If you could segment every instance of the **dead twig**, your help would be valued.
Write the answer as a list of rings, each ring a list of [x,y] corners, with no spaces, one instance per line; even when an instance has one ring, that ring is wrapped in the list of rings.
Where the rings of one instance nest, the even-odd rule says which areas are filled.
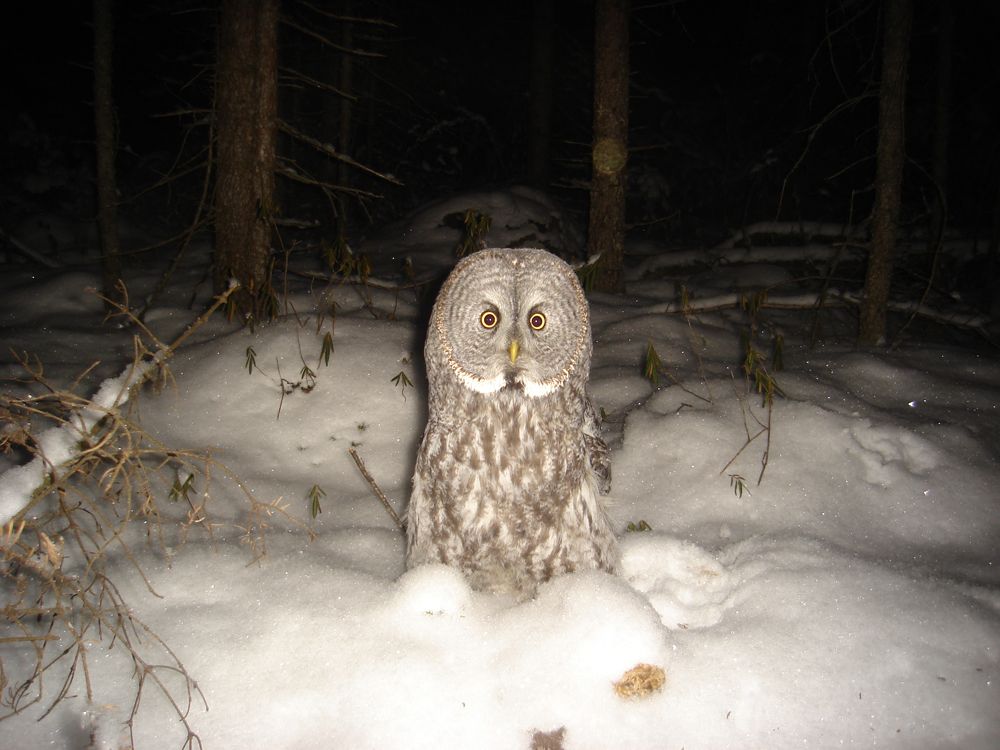
[[[0,227],[0,238],[5,240],[20,254],[49,268],[62,268],[61,264],[49,258],[34,250]]]
[[[186,253],[195,234],[204,223],[203,216],[209,212],[205,209],[209,204],[209,193],[212,174],[213,154],[212,145],[214,141],[214,126],[210,126],[209,143],[207,156],[204,166],[204,175],[201,193],[194,217],[190,225],[184,234],[181,243],[170,264],[161,276],[156,285],[147,297],[143,307],[136,317],[137,320],[142,321],[154,303],[169,283]]]
[[[349,156],[340,152],[331,144],[322,142],[304,133],[283,120],[278,120],[278,129],[329,157],[345,163],[373,176],[397,186],[403,186],[402,182],[390,174],[380,172],[361,163]]]
[[[334,42],[324,35],[305,27],[286,17],[281,17],[281,23],[305,35],[313,38],[319,41],[323,44],[341,52],[362,57],[366,57],[379,59],[387,57],[382,53],[372,52],[358,49],[345,47]]]
[[[293,79],[344,98],[354,102],[358,102],[358,97],[342,90],[330,84],[312,77],[300,71],[282,65],[278,70]]]
[[[387,27],[393,29],[399,28],[396,24],[380,18],[348,16],[334,13],[322,9],[304,0],[300,0],[300,4],[318,14],[340,23],[356,23]]]
[[[405,530],[405,527],[399,516],[393,508],[386,496],[367,469],[362,459],[355,448],[351,447],[349,451],[359,470],[368,483],[373,492],[380,501],[400,531]]]
[[[188,720],[192,711],[204,705],[204,696],[175,653],[136,614],[123,597],[108,571],[111,555],[133,568],[153,596],[158,596],[143,568],[135,545],[145,536],[169,558],[196,527],[213,539],[219,525],[210,513],[214,473],[244,494],[248,503],[247,520],[232,523],[257,559],[266,554],[266,533],[278,518],[313,535],[307,525],[288,514],[280,499],[262,503],[231,469],[207,453],[171,448],[147,433],[130,417],[130,391],[156,371],[166,372],[165,361],[234,292],[235,285],[169,345],[158,339],[130,312],[127,294],[113,307],[137,325],[132,362],[118,377],[107,381],[93,398],[85,398],[46,382],[40,361],[14,354],[27,372],[26,382],[39,384],[43,393],[18,397],[0,391],[0,415],[12,426],[0,435],[0,450],[12,445],[30,453],[39,466],[38,485],[22,507],[0,529],[0,577],[5,593],[0,624],[0,720],[23,712],[27,707],[44,702],[39,714],[47,717],[63,699],[75,693],[92,702],[100,692],[92,666],[97,648],[123,648],[131,662],[135,691],[132,704],[122,708],[123,741],[128,743],[142,698],[152,689],[175,714],[187,748],[201,745]],[[62,441],[44,441],[37,429],[45,422],[72,432],[72,448],[68,456],[58,447],[47,455],[45,450]]]

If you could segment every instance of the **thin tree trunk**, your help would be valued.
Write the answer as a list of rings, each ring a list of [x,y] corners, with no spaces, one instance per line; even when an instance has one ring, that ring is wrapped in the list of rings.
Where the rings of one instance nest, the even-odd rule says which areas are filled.
[[[987,302],[990,313],[994,318],[1000,318],[1000,183],[998,183],[995,195],[993,209],[993,219],[991,235],[987,256],[987,273],[985,281],[985,285],[988,291]]]
[[[222,0],[216,76],[216,112],[218,147],[218,167],[215,197],[216,252],[214,268],[214,282],[217,293],[223,291],[232,277],[244,287],[234,296],[237,312],[251,325],[273,315],[273,292],[269,275],[269,264],[274,212],[274,179],[277,103],[277,31],[279,15],[279,0]]]
[[[553,98],[552,81],[553,72],[552,68],[554,20],[554,0],[537,0],[533,4],[531,67],[529,86],[529,140],[528,157],[530,182],[537,187],[547,187],[550,177],[550,147]]]
[[[93,0],[94,22],[94,106],[96,141],[96,166],[97,214],[101,251],[102,289],[104,296],[110,300],[123,301],[118,285],[121,280],[121,265],[117,215],[117,194],[115,168],[116,139],[112,89],[113,29],[112,0]],[[106,303],[110,310],[115,306]]]
[[[345,96],[340,96],[339,101],[339,129],[338,148],[342,154],[351,154],[351,139],[353,123],[353,102]],[[341,53],[338,77],[338,86],[341,91],[347,93],[352,93],[354,86],[354,56],[349,53]],[[341,20],[341,43],[345,49],[353,49],[354,44],[353,25],[350,21]],[[350,166],[343,162],[337,162],[338,174],[337,179],[340,184],[346,186],[350,185]],[[342,14],[346,17],[351,17],[353,10],[351,0],[345,0]]]
[[[591,256],[600,253],[595,288],[605,291],[621,291],[624,286],[622,273],[625,225],[625,187],[629,101],[629,0],[596,0],[594,110],[588,251]]]
[[[911,0],[885,0],[882,63],[879,103],[879,119],[872,244],[869,254],[864,296],[861,307],[859,343],[866,346],[874,346],[884,342],[886,334],[886,315],[900,207],[905,156],[905,96],[909,43],[913,12]]]
[[[937,55],[937,72],[934,108],[934,123],[931,172],[940,192],[940,200],[935,201],[932,208],[930,237],[932,242],[942,235],[947,218],[948,199],[948,181],[952,75],[952,61],[954,46],[955,13],[950,0],[939,0],[939,21]]]
[[[339,119],[338,126],[339,133],[338,147],[342,154],[352,154],[352,138],[354,114],[354,102],[346,96],[340,96],[338,106]],[[353,54],[346,52],[340,54],[340,64],[338,76],[338,88],[346,94],[353,93],[355,81],[354,58]],[[350,218],[350,202],[348,196],[338,195],[337,202],[338,211],[337,224],[337,234],[340,245],[346,245]],[[341,20],[341,44],[346,50],[354,49],[354,29],[351,21]],[[352,180],[351,166],[342,161],[338,161],[336,179],[339,186],[350,187]],[[348,18],[353,15],[352,0],[343,0],[343,15]]]

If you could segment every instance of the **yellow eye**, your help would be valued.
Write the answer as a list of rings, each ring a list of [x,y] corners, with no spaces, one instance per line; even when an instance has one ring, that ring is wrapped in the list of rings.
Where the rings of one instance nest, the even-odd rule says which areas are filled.
[[[546,316],[540,312],[535,312],[530,315],[528,319],[529,326],[536,331],[542,330],[546,324]]]
[[[490,310],[484,310],[480,316],[480,322],[483,327],[487,329],[491,329],[495,328],[499,321],[499,314]]]

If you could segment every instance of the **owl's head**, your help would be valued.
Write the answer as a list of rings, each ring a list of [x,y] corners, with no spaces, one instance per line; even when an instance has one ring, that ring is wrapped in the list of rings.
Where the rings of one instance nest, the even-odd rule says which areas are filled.
[[[426,350],[429,376],[433,379],[438,365],[444,365],[466,387],[484,395],[508,388],[520,390],[529,397],[545,396],[563,387],[569,381],[586,382],[590,367],[591,339],[588,304],[574,270],[561,259],[541,249],[485,249],[461,260],[444,283],[434,306]]]

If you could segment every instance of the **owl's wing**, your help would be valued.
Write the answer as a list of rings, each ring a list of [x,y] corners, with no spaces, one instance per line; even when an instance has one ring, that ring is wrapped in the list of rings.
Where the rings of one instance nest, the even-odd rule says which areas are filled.
[[[585,445],[589,464],[596,478],[599,492],[604,495],[610,493],[611,483],[611,457],[609,448],[601,436],[600,419],[592,401],[587,397],[583,429]]]

